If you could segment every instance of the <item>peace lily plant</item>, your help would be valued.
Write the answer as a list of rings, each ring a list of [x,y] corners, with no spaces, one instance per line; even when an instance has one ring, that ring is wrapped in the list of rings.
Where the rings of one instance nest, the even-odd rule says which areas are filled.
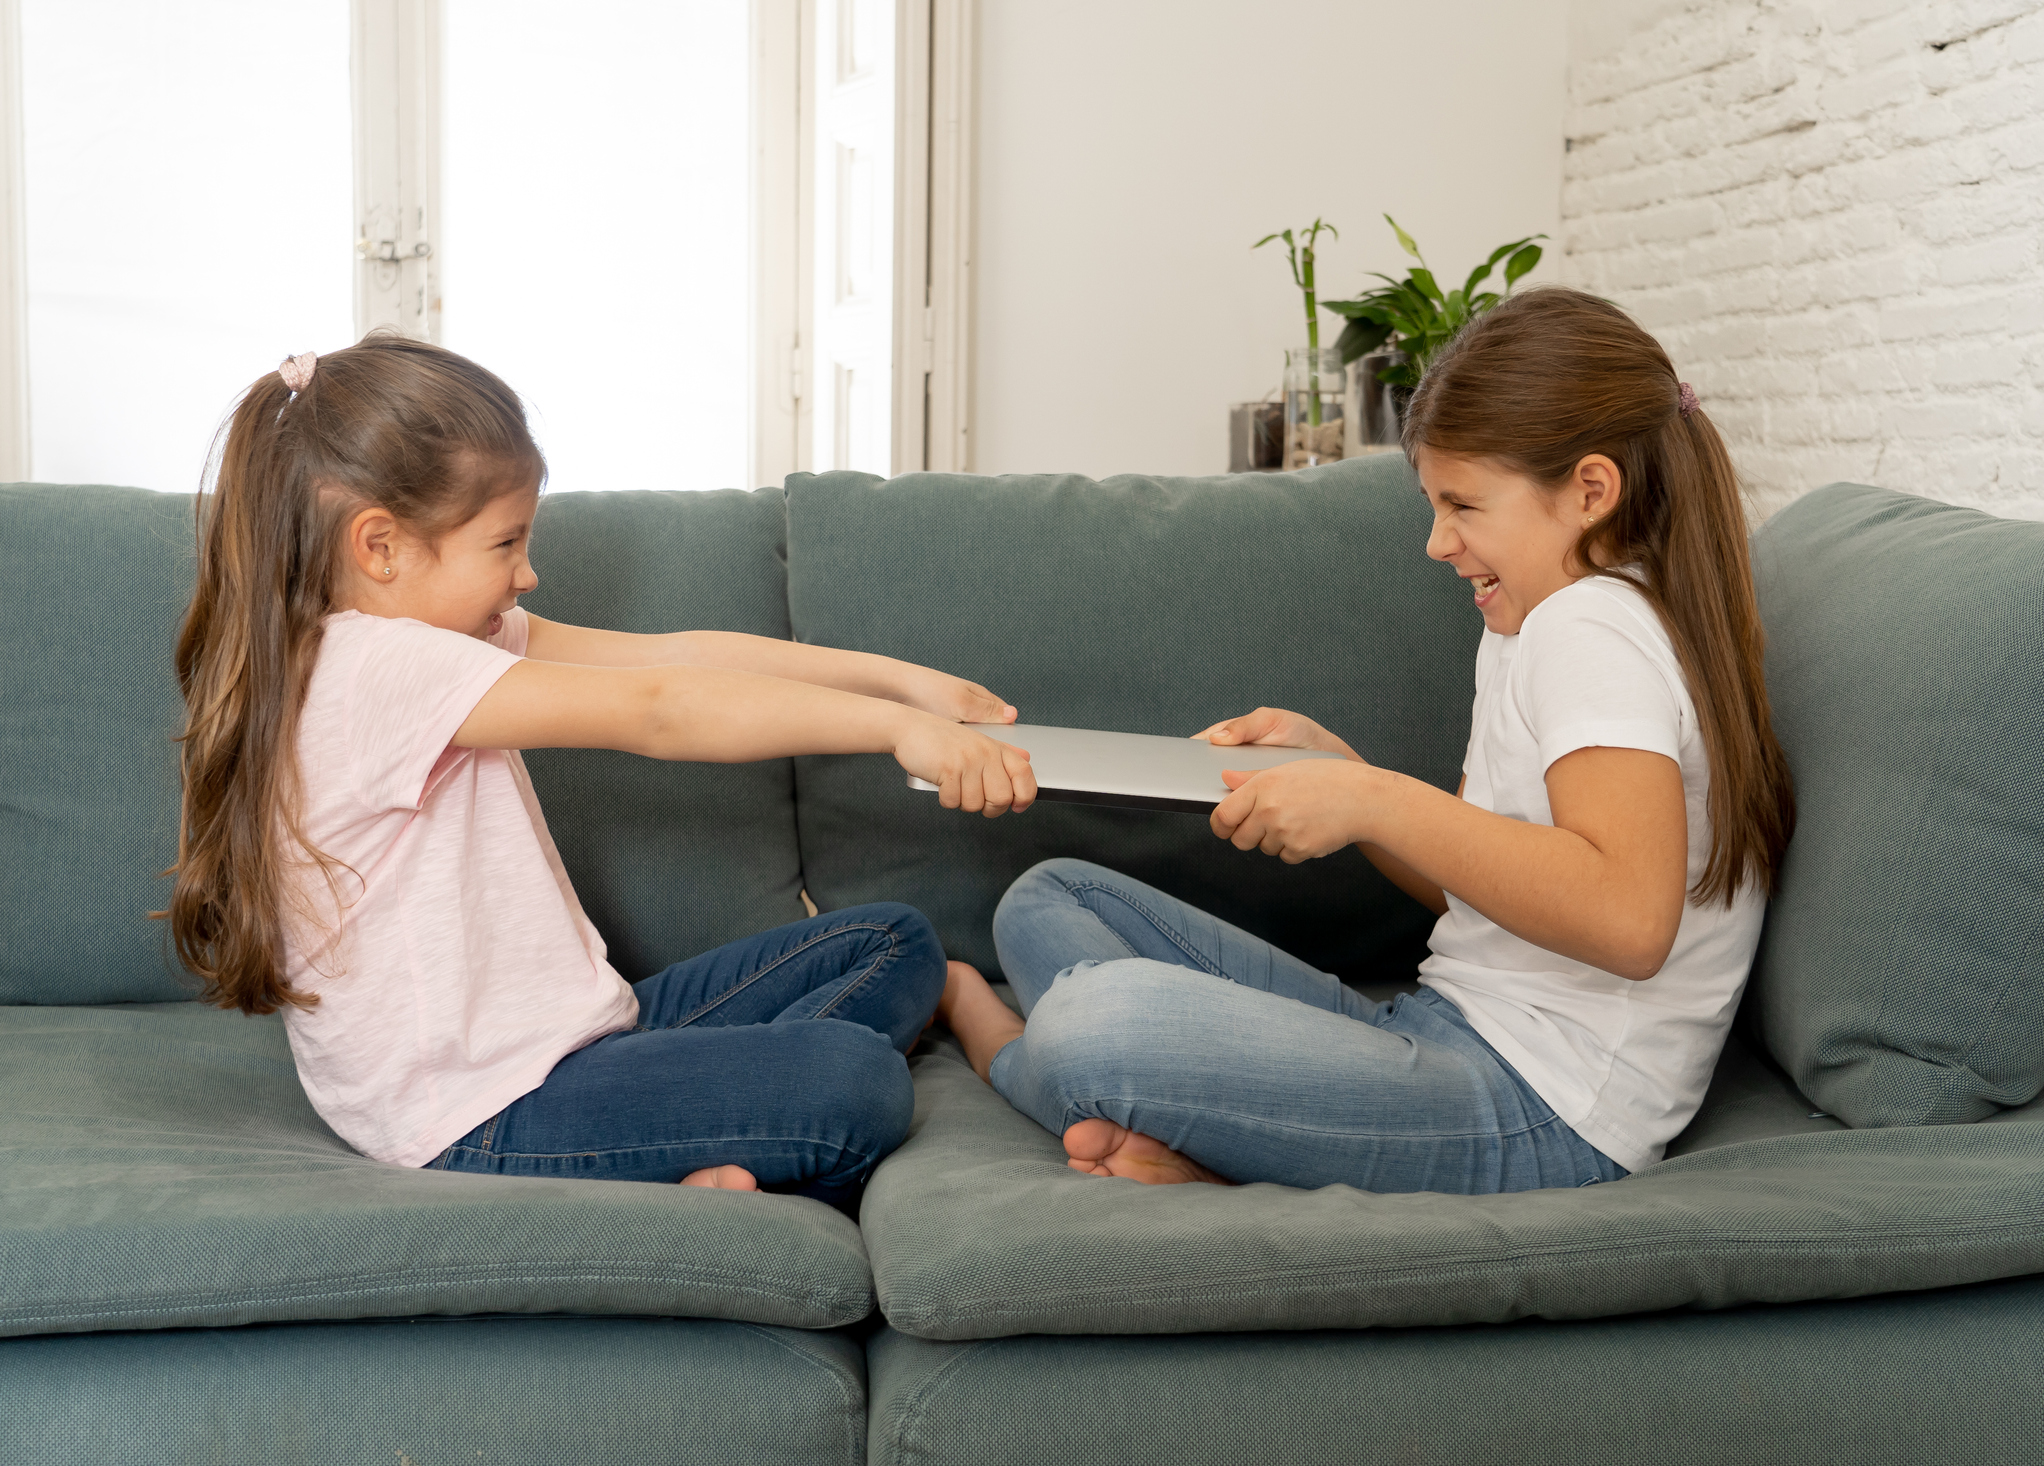
[[[1385,284],[1356,299],[1326,303],[1325,309],[1347,318],[1348,323],[1336,342],[1344,366],[1391,343],[1405,358],[1377,372],[1378,380],[1392,386],[1415,388],[1431,356],[1469,322],[1507,297],[1514,285],[1538,264],[1544,252],[1535,241],[1549,237],[1541,233],[1499,246],[1458,288],[1443,291],[1413,238],[1386,215],[1402,249],[1417,262],[1403,281],[1372,271]],[[1505,292],[1477,291],[1502,260]]]

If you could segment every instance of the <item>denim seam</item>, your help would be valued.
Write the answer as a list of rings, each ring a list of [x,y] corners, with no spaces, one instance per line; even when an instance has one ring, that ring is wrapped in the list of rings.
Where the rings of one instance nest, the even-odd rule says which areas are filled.
[[[1191,943],[1190,939],[1165,922],[1162,917],[1124,891],[1106,882],[1087,880],[1071,883],[1060,882],[1075,898],[1083,891],[1099,891],[1106,892],[1148,921],[1156,931],[1188,957],[1199,969],[1210,975],[1225,978],[1225,974]],[[1127,941],[1115,932],[1116,937],[1126,947]],[[1136,957],[1136,953],[1130,948],[1130,957]]]
[[[767,1144],[792,1144],[832,1150],[841,1156],[867,1157],[867,1153],[853,1147],[833,1144],[800,1136],[772,1135],[768,1136],[712,1136],[640,1145],[587,1150],[522,1152],[518,1151],[495,1152],[460,1146],[449,1147],[449,1152],[459,1151],[501,1160],[563,1160],[635,1155],[698,1145]]]
[[[893,942],[899,942],[890,926],[882,923],[850,923],[816,935],[757,970],[741,982],[728,989],[684,1018],[666,1027],[677,1028],[689,1026],[780,967],[820,943],[853,931],[885,931]]]
[[[836,996],[813,1016],[819,1019],[829,1017],[832,1012],[861,990],[884,965],[894,962],[901,954],[900,935],[891,927],[881,927],[877,929],[888,931],[889,946],[886,952],[874,958],[867,968],[856,977],[846,981]]]
[[[1510,1140],[1531,1134],[1550,1125],[1566,1125],[1557,1114],[1511,1131],[1495,1130],[1437,1132],[1431,1131],[1362,1131],[1318,1128],[1200,1105],[1144,1100],[1145,1106],[1169,1112],[1209,1116],[1253,1123],[1261,1127],[1323,1137],[1350,1137],[1397,1141],[1481,1140],[1487,1139]],[[1070,1099],[1066,1108],[1087,1104],[1099,1105],[1127,1101],[1127,1095],[1116,1094]]]

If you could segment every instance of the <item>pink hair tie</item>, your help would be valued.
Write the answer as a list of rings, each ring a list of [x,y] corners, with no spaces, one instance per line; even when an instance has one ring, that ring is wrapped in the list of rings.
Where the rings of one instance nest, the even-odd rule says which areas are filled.
[[[1689,383],[1682,381],[1679,385],[1679,411],[1681,416],[1686,419],[1699,409],[1700,403],[1698,395]]]
[[[285,358],[278,369],[282,381],[295,396],[310,384],[317,360],[316,353],[307,352],[302,354]]]

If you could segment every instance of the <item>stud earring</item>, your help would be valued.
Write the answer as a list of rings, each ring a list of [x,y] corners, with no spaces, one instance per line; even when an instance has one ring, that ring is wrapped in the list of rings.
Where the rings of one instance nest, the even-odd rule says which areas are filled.
[[[1595,516],[1587,516],[1584,521],[1584,528],[1592,527],[1596,521]]]
[[[383,574],[387,577],[395,573],[393,567],[387,566],[386,565],[383,569]]]

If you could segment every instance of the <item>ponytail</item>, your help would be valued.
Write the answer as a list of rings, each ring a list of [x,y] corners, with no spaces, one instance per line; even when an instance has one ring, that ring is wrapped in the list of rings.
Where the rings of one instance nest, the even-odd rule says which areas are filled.
[[[1578,291],[1548,286],[1511,298],[1477,320],[1435,357],[1412,400],[1404,427],[1404,448],[1491,459],[1543,486],[1560,487],[1585,455],[1604,454],[1619,466],[1623,482],[1618,508],[1583,531],[1573,550],[1581,568],[1638,585],[1667,629],[1695,707],[1709,764],[1710,853],[1692,898],[1727,904],[1750,880],[1771,893],[1796,821],[1787,760],[1773,731],[1763,668],[1764,637],[1752,585],[1745,516],[1733,466],[1718,431],[1685,390],[1660,346],[1616,306]]]
[[[287,361],[294,383],[273,371],[247,389],[216,444],[211,485],[197,497],[197,582],[174,655],[188,716],[180,739],[183,794],[175,882],[166,917],[178,958],[202,983],[204,1000],[249,1014],[314,1005],[318,998],[290,987],[284,965],[287,926],[312,934],[321,924],[303,898],[309,867],[339,902],[339,864],[310,846],[298,821],[296,726],[343,564],[345,526],[361,509],[377,505],[430,542],[480,511],[494,496],[543,478],[544,466],[514,393],[493,375],[449,351],[396,336],[377,335],[322,359]]]

